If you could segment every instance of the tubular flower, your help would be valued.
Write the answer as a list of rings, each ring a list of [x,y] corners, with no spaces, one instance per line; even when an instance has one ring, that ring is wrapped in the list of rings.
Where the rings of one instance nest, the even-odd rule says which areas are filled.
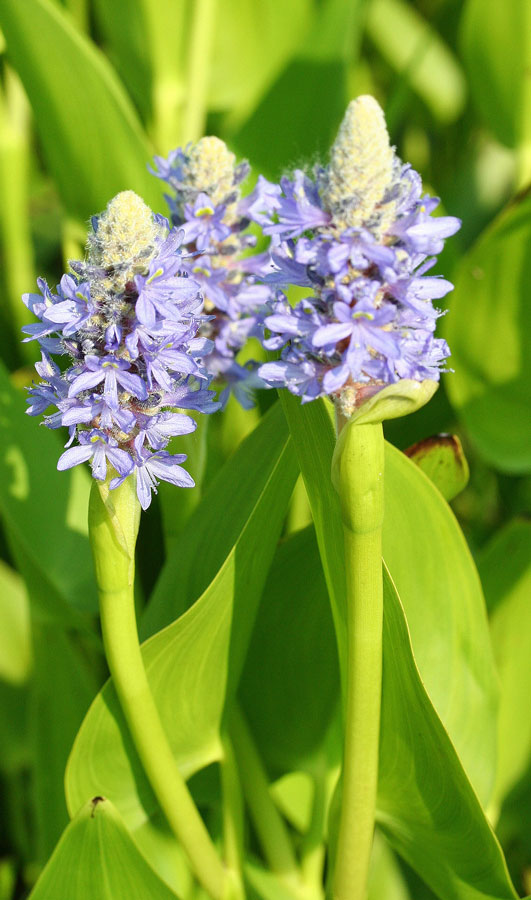
[[[342,413],[348,416],[362,401],[385,386],[404,379],[437,381],[450,350],[445,341],[433,335],[439,312],[431,302],[444,296],[454,287],[446,279],[428,274],[447,237],[459,230],[460,220],[450,216],[431,218],[439,200],[423,195],[420,176],[407,164],[401,163],[390,144],[383,113],[375,99],[363,95],[350,103],[325,167],[316,169],[312,178],[298,169],[292,179],[282,178],[279,193],[268,192],[262,212],[265,233],[272,236],[271,256],[275,269],[265,280],[278,286],[295,284],[313,288],[313,294],[292,308],[281,291],[264,323],[271,336],[264,341],[268,349],[282,349],[280,360],[262,365],[258,374],[272,385],[285,386],[305,402],[329,394],[338,402]]]
[[[24,302],[40,321],[22,328],[27,340],[39,340],[42,358],[35,368],[43,380],[29,389],[29,415],[40,415],[55,405],[56,411],[45,416],[44,423],[50,428],[69,427],[70,439],[57,464],[60,471],[89,460],[94,478],[104,481],[109,463],[118,474],[109,485],[113,489],[132,473],[136,475],[138,497],[143,508],[148,508],[159,478],[190,488],[195,482],[180,465],[187,457],[171,454],[164,450],[171,437],[192,432],[197,426],[191,417],[175,411],[175,407],[213,413],[218,407],[208,386],[210,379],[202,360],[212,347],[209,341],[197,334],[205,320],[199,284],[184,270],[181,244],[183,235],[164,218],[153,214],[137,194],[128,191],[118,194],[100,216],[93,217],[86,261],[71,261],[72,274],[64,275],[54,294],[43,279],[38,280],[39,293],[22,295]],[[69,356],[71,363],[64,373],[51,358],[52,353]]]
[[[172,151],[167,159],[155,157],[156,169],[151,171],[170,186],[173,193],[165,196],[170,208],[172,222],[184,232],[183,243],[191,257],[186,264],[186,270],[201,286],[205,300],[205,309],[210,315],[209,320],[202,325],[200,333],[213,341],[212,351],[205,359],[206,368],[215,379],[226,384],[219,400],[225,402],[231,389],[243,407],[253,406],[253,389],[268,386],[255,374],[259,364],[250,361],[244,366],[238,364],[236,356],[249,337],[263,335],[261,323],[271,296],[271,287],[258,283],[260,275],[270,268],[268,257],[259,255],[243,257],[242,253],[255,245],[257,239],[246,231],[256,211],[263,206],[268,190],[279,195],[280,189],[260,177],[255,190],[245,198],[241,197],[240,185],[249,173],[249,165],[245,162],[236,165],[235,157],[220,139],[211,136],[202,138],[195,144]]]

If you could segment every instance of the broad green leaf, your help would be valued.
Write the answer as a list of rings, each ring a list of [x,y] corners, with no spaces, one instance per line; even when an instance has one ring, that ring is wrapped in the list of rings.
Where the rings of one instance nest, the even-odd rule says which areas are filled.
[[[22,580],[18,574],[0,559],[0,679],[16,685],[26,681],[31,668],[32,659],[28,597]]]
[[[498,717],[498,759],[494,803],[499,804],[525,771],[531,759],[531,718],[522,712],[528,708],[531,691],[531,522],[521,519],[512,522],[495,535],[480,555],[479,568],[491,617],[490,622],[493,648],[500,681],[500,705]]]
[[[225,0],[222,6],[218,7],[212,57],[209,95],[208,99],[210,108],[218,110],[228,110],[240,117],[243,111],[249,111],[299,45],[311,22],[312,4],[307,0],[295,0],[287,5],[281,0],[264,0],[258,5],[252,0]]]
[[[141,636],[146,637],[170,623],[204,592],[231,551],[237,544],[248,520],[261,502],[262,494],[277,465],[279,456],[288,438],[286,422],[278,403],[264,416],[256,430],[251,433],[219,471],[205,492],[179,540],[178,552],[171,555],[162,571],[140,626]]]
[[[467,0],[462,20],[461,39],[463,58],[469,74],[472,97],[482,117],[500,141],[512,147],[529,141],[531,125],[531,112],[528,70],[531,60],[531,11],[527,0],[506,0],[502,5],[496,0]]]
[[[387,574],[384,580],[384,657],[377,821],[393,848],[411,865],[442,900],[516,900],[517,895],[510,880],[502,850],[484,814],[445,729],[427,695],[414,659],[404,612],[394,585]]]
[[[109,800],[96,795],[91,801],[87,802],[67,828],[31,894],[31,900],[94,900],[117,900],[122,897],[131,900],[175,900],[176,894],[155,874],[137,848],[127,831],[117,811]]]
[[[347,87],[347,68],[350,61],[355,58],[360,35],[364,0],[354,0],[346,5],[343,0],[322,0],[309,33],[303,37],[300,47],[233,138],[239,153],[249,156],[255,165],[270,176],[277,176],[295,163],[327,154],[345,110],[348,98]]]
[[[189,583],[207,579],[207,587],[197,601],[177,620],[144,643],[142,648],[149,681],[179,767],[186,777],[221,757],[220,729],[226,695],[236,687],[258,603],[298,472],[287,432],[278,411],[273,410],[246,442],[241,455],[235,454],[226,482],[219,482],[219,497],[211,490],[200,504],[209,503],[212,514],[209,532],[207,520],[197,519],[199,544],[195,551],[194,568],[199,569]],[[66,781],[69,810],[74,813],[93,793],[102,793],[114,801],[131,830],[139,828],[157,807],[135,753],[110,680],[93,704],[78,735],[69,762]],[[180,579],[180,555],[167,562],[174,574],[167,579],[162,598],[172,612],[172,593]],[[242,491],[239,479],[250,489],[252,499],[244,504],[244,519],[241,512],[231,521],[231,491]],[[241,461],[251,449],[256,455],[247,459],[247,469],[240,467]],[[186,574],[186,556],[182,568]]]
[[[85,219],[104,208],[109,200],[122,189],[136,190],[149,205],[160,206],[160,191],[156,181],[145,169],[151,153],[131,103],[111,66],[98,48],[76,30],[68,15],[50,0],[3,0],[0,10],[0,25],[5,35],[9,59],[20,76],[33,108],[36,126],[48,164],[69,212]]]
[[[407,449],[405,453],[427,476],[435,485],[448,502],[456,496],[466,487],[469,477],[469,467],[458,435],[440,434],[420,441]]]
[[[450,509],[428,478],[397,449],[387,443],[385,459],[385,513],[383,537],[384,556],[405,608],[416,661],[427,691],[456,748],[465,769],[481,800],[486,803],[492,790],[495,769],[497,684],[480,581],[463,535]]]
[[[36,593],[49,612],[70,618],[72,625],[82,618],[74,615],[76,610],[93,612],[98,607],[92,572],[92,563],[87,536],[87,520],[89,477],[81,467],[67,473],[59,473],[56,468],[61,449],[57,436],[26,415],[23,398],[12,386],[4,368],[0,364],[0,510],[13,555],[20,571],[28,582],[33,581],[37,586]]]
[[[463,110],[466,97],[466,84],[464,74],[457,59],[438,33],[413,5],[402,0],[369,0],[367,20],[367,31],[372,41],[392,67],[404,77],[438,120],[445,123],[455,120]]]
[[[339,674],[333,624],[328,603],[324,602],[325,589],[313,530],[311,526],[291,536],[279,546],[265,585],[241,680],[239,697],[262,757],[271,771],[281,773],[308,766],[313,769],[313,758],[321,749],[332,719],[337,714],[339,702]],[[304,590],[301,589],[301,572],[304,572]]]
[[[458,272],[445,334],[452,350],[452,364],[456,372],[446,381],[450,398],[476,446],[489,463],[507,472],[522,473],[531,470],[531,417],[529,411],[531,400],[531,306],[528,301],[531,285],[531,274],[528,260],[531,243],[531,195],[526,195],[508,207],[464,258]]]

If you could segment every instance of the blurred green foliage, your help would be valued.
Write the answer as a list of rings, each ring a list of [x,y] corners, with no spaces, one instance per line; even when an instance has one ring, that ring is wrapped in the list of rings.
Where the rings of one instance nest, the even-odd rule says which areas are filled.
[[[470,468],[470,482],[451,502],[483,579],[493,644],[487,635],[475,569],[450,512],[433,486],[390,448],[392,519],[422,563],[414,585],[388,530],[386,554],[411,630],[412,648],[394,586],[387,585],[388,642],[397,649],[395,678],[389,673],[379,822],[390,844],[377,844],[373,862],[373,898],[465,900],[514,897],[495,838],[464,773],[465,769],[483,798],[495,783],[487,813],[502,843],[515,886],[531,894],[530,795],[531,732],[525,707],[531,695],[531,533],[531,357],[528,262],[531,239],[531,4],[525,0],[134,0],[0,0],[0,785],[0,900],[26,897],[69,820],[61,782],[74,737],[106,673],[95,623],[96,606],[85,520],[89,479],[83,471],[57,473],[58,437],[24,418],[21,387],[30,383],[35,346],[18,341],[27,314],[19,294],[32,290],[38,273],[57,283],[68,258],[82,254],[87,219],[123,188],[133,188],[160,213],[165,209],[159,184],[146,170],[151,157],[210,132],[218,135],[268,178],[324,158],[349,98],[373,92],[385,110],[393,143],[464,226],[442,254],[437,270],[456,282],[441,329],[453,349],[452,368],[428,407],[386,426],[387,440],[402,450],[441,431],[458,434]],[[202,594],[194,616],[211,607],[226,630],[203,632],[205,657],[216,638],[234,668],[226,677],[234,690],[243,665],[240,702],[261,745],[274,792],[307,861],[312,853],[299,834],[311,792],[330,797],[330,773],[337,764],[337,663],[326,586],[341,633],[341,591],[333,494],[326,491],[332,437],[324,406],[303,413],[284,397],[285,421],[270,392],[248,414],[233,408],[213,419],[191,452],[203,482],[201,501],[165,491],[141,525],[138,606],[143,611],[159,563],[165,566],[141,621],[144,637],[167,627],[146,646],[159,666],[169,644],[186,657],[188,634],[177,617]],[[109,687],[98,697],[82,729],[69,767],[68,792],[72,815],[99,782],[93,779],[107,752],[116,766],[114,785],[126,785],[120,817],[110,804],[97,810],[98,830],[84,857],[88,871],[111,840],[121,858],[107,896],[175,896],[160,879],[192,899],[184,861],[172,857],[166,832],[156,815],[141,822],[149,791],[121,753],[123,734],[109,714],[115,700]],[[190,772],[219,757],[223,706],[211,700],[218,672],[213,656],[204,728],[183,751]],[[92,812],[88,807],[70,824],[34,897],[70,900],[71,883],[57,883],[61,855],[78,854]],[[421,775],[433,740],[441,753],[441,788],[460,828],[449,831]],[[208,818],[220,789],[209,767],[190,782]],[[246,875],[259,897],[283,896],[254,861]],[[239,582],[230,597],[242,618],[239,631],[229,627],[222,607],[237,559]],[[392,740],[409,715],[422,732],[421,750]],[[464,486],[463,465],[438,484],[439,462],[433,456],[424,470],[448,497],[448,481]],[[294,533],[276,546],[297,471],[294,450],[308,487],[298,483],[285,528]],[[489,856],[481,878],[459,853],[467,843],[470,856]],[[297,701],[308,706],[316,701],[299,731],[291,715]],[[413,796],[427,816],[403,829]],[[312,588],[291,604],[303,568]],[[187,715],[185,690],[165,698]],[[124,829],[122,818],[157,873],[152,872]],[[494,680],[499,677],[500,715],[494,720]],[[412,766],[421,774],[403,793]],[[429,542],[436,531],[447,555]],[[248,584],[253,603],[242,613]],[[269,659],[272,679],[262,697]]]

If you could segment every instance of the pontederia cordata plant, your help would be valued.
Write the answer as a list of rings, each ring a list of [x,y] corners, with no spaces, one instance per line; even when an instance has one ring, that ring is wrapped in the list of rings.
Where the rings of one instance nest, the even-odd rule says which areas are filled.
[[[382,421],[417,409],[434,394],[440,367],[450,352],[444,340],[432,336],[438,314],[431,301],[444,296],[453,286],[445,279],[424,274],[435,264],[434,254],[441,251],[444,238],[456,232],[461,223],[453,217],[430,218],[439,201],[423,195],[419,174],[398,159],[389,140],[382,109],[371,96],[362,96],[349,105],[326,166],[317,170],[313,179],[299,169],[292,180],[284,178],[277,194],[269,194],[271,221],[264,229],[279,243],[273,256],[277,269],[273,279],[314,288],[314,294],[292,308],[283,296],[264,323],[274,335],[265,342],[270,349],[283,348],[281,361],[264,364],[259,371],[264,380],[283,385],[306,401],[325,395],[335,400],[338,438],[331,475],[340,498],[343,521],[347,583],[347,656],[345,732],[341,794],[341,813],[332,884],[333,900],[364,900],[373,838],[377,784],[382,666],[382,531],[384,512],[384,445]]]
[[[284,176],[277,185],[259,176],[254,191],[241,193],[249,170],[217,137],[205,137],[156,158],[153,174],[168,185],[169,218],[154,213],[135,192],[122,191],[91,222],[85,259],[73,261],[54,292],[40,278],[38,294],[24,294],[24,302],[39,321],[24,328],[25,340],[40,343],[39,383],[29,389],[29,412],[53,429],[69,428],[69,440],[57,463],[62,472],[88,461],[92,474],[89,523],[106,657],[112,680],[99,694],[78,735],[66,779],[71,813],[91,800],[75,823],[103,815],[107,765],[111,798],[134,838],[128,845],[144,894],[158,900],[245,900],[366,900],[380,777],[379,822],[392,845],[445,900],[515,900],[500,850],[417,670],[397,592],[382,566],[384,513],[391,504],[410,502],[408,493],[396,498],[397,483],[422,500],[452,547],[459,544],[461,581],[482,615],[473,567],[440,494],[397,450],[389,459],[382,422],[416,411],[433,396],[451,350],[435,332],[440,313],[435,304],[453,288],[447,278],[430,273],[446,239],[461,226],[453,216],[431,216],[439,201],[423,193],[420,176],[395,154],[380,106],[366,95],[349,105],[326,164]],[[141,510],[149,507],[160,480],[194,490],[182,453],[197,424],[186,412],[221,415],[230,390],[247,409],[263,387],[288,389],[306,426],[300,430],[282,396],[288,426],[277,403],[215,477],[177,540],[167,543],[168,558],[140,628],[154,637],[140,647],[136,616],[142,605],[141,590],[135,595],[135,551],[143,563],[150,549],[137,542]],[[334,608],[337,649],[330,638],[326,592],[311,525],[285,535],[275,551],[298,470],[293,444],[304,473],[332,606],[345,586],[344,624]],[[274,715],[283,698],[268,683],[277,645],[289,647],[280,692],[298,696],[293,717],[312,734],[300,751],[283,742]],[[314,654],[316,671],[332,684],[329,719],[314,724],[304,682],[306,641]],[[419,767],[420,779],[394,807],[392,768],[396,757],[399,781]],[[86,900],[82,894],[49,896],[52,863],[36,887],[36,900]],[[488,867],[462,858],[463,834],[486,850]],[[459,821],[454,832],[439,808],[438,778]],[[269,362],[248,361],[248,338],[262,340]],[[474,697],[484,689],[484,656],[471,665]],[[331,432],[314,426],[326,406],[335,413],[335,452]],[[255,728],[252,705],[274,708],[269,724]],[[424,744],[442,760],[425,775]],[[252,255],[259,228],[270,242],[268,250]],[[272,632],[257,635],[254,619],[266,583],[257,623],[268,622]],[[272,406],[275,391],[258,394],[258,406]],[[61,853],[74,832],[68,829],[54,859],[61,870]],[[203,780],[187,785],[186,778],[211,765]],[[400,534],[394,533],[390,555],[400,559]],[[311,801],[297,776],[312,780]],[[249,702],[245,679],[260,687]],[[421,563],[410,555],[402,564],[409,570]],[[382,627],[387,593],[388,642]],[[280,613],[268,589],[283,597]],[[300,579],[309,567],[311,588]]]

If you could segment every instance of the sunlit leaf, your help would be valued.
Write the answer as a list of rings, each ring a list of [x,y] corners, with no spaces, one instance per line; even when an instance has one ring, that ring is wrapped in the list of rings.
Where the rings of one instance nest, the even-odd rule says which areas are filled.
[[[507,472],[516,473],[529,471],[531,467],[531,418],[529,411],[531,400],[531,306],[528,301],[531,285],[531,273],[528,260],[531,237],[531,195],[526,195],[510,206],[483,235],[463,260],[458,272],[450,312],[446,320],[446,336],[452,351],[452,365],[456,372],[446,381],[450,398],[468,430],[471,438],[488,462]]]
[[[405,616],[392,582],[388,576],[384,581],[384,664],[377,819],[382,830],[395,850],[402,855],[439,897],[458,900],[516,900],[517,895],[511,882],[501,848],[484,814],[451,742],[426,693],[413,657]]]
[[[133,842],[116,810],[108,799],[97,796],[87,803],[67,828],[31,894],[31,900],[85,900],[89,897],[93,900],[116,900],[123,897],[132,900],[175,900],[176,895],[152,870]]]
[[[31,667],[31,645],[28,598],[23,581],[18,574],[0,559],[0,679],[13,684],[25,683]]]
[[[457,119],[463,108],[466,96],[466,81],[459,62],[441,36],[417,10],[414,5],[403,0],[371,0],[368,6],[367,29],[371,39],[386,59],[408,82],[418,95],[422,98],[436,118],[444,123]]]
[[[299,48],[248,118],[232,137],[238,152],[249,157],[267,176],[278,176],[289,167],[304,160],[312,160],[327,153],[343,115],[348,98],[347,83],[348,63],[355,58],[361,29],[364,0],[354,0],[347,5],[341,0],[325,0],[320,4],[309,33],[305,35]]]
[[[240,117],[243,110],[249,110],[278,73],[282,66],[297,47],[311,22],[312,4],[307,0],[295,0],[287,5],[280,0],[264,0],[258,5],[252,0],[225,0],[222,6],[218,8],[213,46],[209,95],[209,105],[212,109],[229,110]]]
[[[0,10],[0,24],[6,39],[9,58],[21,78],[33,109],[36,125],[47,160],[68,210],[84,219],[101,210],[115,194],[124,189],[135,189],[151,205],[160,205],[160,192],[155,179],[147,173],[146,165],[152,154],[135,114],[134,109],[114,71],[99,49],[78,31],[60,7],[48,0],[3,0]]]

